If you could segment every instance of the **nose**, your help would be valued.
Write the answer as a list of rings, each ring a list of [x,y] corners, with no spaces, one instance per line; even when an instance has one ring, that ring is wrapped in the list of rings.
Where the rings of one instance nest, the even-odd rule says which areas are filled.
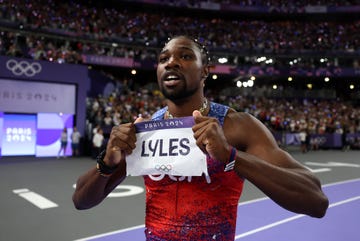
[[[176,57],[172,56],[168,59],[166,66],[165,67],[166,69],[171,68],[178,68],[180,67],[180,63],[178,59]]]

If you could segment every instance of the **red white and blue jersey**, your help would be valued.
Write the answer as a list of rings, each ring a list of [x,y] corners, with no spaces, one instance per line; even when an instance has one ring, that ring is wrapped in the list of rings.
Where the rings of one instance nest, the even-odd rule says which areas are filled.
[[[145,233],[147,241],[154,240],[161,241],[194,240],[198,241],[203,240],[234,240],[237,214],[238,201],[242,192],[244,180],[237,175],[234,171],[224,172],[224,166],[222,162],[213,159],[207,156],[208,176],[184,177],[163,175],[158,177],[149,176],[145,176],[144,180],[146,188],[146,210]],[[212,102],[210,102],[210,109],[209,116],[218,118],[219,122],[223,125],[224,119],[229,107]],[[166,110],[165,108],[155,113],[153,117],[154,120],[162,119]]]

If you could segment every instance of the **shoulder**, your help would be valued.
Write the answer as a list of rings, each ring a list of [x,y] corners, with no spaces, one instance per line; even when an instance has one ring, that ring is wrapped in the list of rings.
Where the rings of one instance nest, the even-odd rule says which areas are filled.
[[[258,126],[256,125],[262,124],[259,120],[252,115],[246,112],[238,112],[231,108],[229,108],[225,120],[225,124],[228,125],[232,126],[234,125],[239,126],[237,125],[244,126],[249,126],[249,127],[253,125]]]
[[[268,145],[273,142],[273,137],[270,131],[262,122],[252,115],[248,113],[244,112],[237,112],[233,109],[230,108],[226,116],[224,124],[224,132],[228,140],[232,145],[246,149],[250,146],[258,144],[265,141]]]

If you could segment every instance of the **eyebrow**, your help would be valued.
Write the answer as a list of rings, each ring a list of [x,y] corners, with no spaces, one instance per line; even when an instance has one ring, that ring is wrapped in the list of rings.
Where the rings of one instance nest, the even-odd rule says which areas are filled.
[[[194,49],[186,46],[179,46],[178,49],[184,50],[188,50],[194,53],[195,53]],[[158,54],[162,54],[165,53],[169,51],[169,49],[164,49]]]

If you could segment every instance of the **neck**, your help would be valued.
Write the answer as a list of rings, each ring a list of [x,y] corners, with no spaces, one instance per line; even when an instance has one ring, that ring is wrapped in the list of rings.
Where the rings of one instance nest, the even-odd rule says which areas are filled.
[[[205,98],[204,98],[202,103],[200,107],[197,109],[195,110],[198,110],[202,115],[206,115],[206,113],[208,109],[209,104],[207,99]],[[173,115],[169,110],[170,109],[168,109],[165,114],[165,118],[168,119],[170,119],[180,117],[180,116]]]

